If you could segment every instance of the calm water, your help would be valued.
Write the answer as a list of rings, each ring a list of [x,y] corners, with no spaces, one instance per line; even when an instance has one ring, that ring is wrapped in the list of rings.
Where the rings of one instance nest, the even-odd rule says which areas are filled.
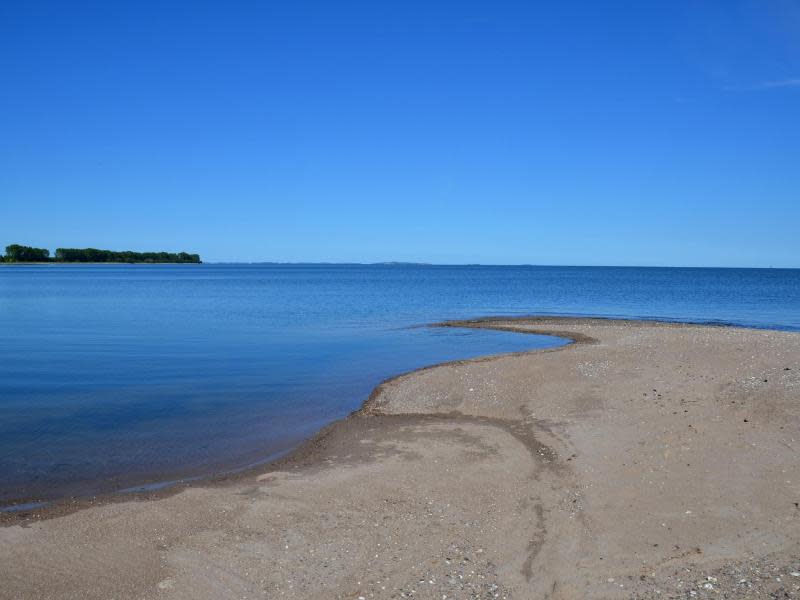
[[[59,265],[0,267],[0,505],[109,491],[240,468],[281,454],[327,423],[359,407],[374,386],[388,376],[444,360],[563,344],[556,338],[484,331],[412,327],[445,319],[491,315],[563,314],[638,317],[721,322],[800,331],[800,270],[657,269],[621,268],[263,265]]]

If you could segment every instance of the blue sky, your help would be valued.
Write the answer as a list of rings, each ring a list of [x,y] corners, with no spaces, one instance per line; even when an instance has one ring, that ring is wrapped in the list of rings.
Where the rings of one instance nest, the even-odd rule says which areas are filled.
[[[420,261],[446,263],[600,264],[800,267],[800,2],[795,0],[628,2],[225,2],[51,3],[5,0],[0,13],[0,245],[16,242],[48,247],[71,246],[196,251],[210,261]]]

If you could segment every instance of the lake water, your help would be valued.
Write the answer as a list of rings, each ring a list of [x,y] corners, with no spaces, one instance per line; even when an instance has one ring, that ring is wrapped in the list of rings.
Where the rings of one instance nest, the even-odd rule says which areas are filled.
[[[717,322],[800,331],[800,270],[428,266],[410,265],[7,265],[0,268],[0,505],[113,491],[242,468],[283,454],[322,426],[358,408],[376,384],[389,376],[441,361],[564,344],[557,338],[480,330],[416,327],[445,319],[500,315],[592,315]]]

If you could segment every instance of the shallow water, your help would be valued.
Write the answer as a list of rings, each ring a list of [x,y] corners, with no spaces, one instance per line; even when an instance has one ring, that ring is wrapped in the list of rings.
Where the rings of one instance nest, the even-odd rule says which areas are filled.
[[[439,320],[494,315],[561,314],[638,317],[717,322],[800,330],[800,270],[672,269],[523,267],[445,267],[406,265],[45,265],[0,267],[0,504],[126,489],[239,468],[282,454],[325,424],[358,408],[378,382],[395,374],[441,361],[564,344],[556,338],[489,331],[414,327]]]

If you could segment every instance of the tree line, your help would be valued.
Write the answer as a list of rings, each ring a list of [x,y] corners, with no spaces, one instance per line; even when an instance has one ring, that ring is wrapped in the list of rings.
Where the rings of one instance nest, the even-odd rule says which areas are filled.
[[[52,258],[48,249],[38,248],[13,244],[6,247],[6,254],[0,258],[3,262],[13,263],[20,262],[97,263],[202,263],[199,255],[187,253],[115,251],[90,248],[57,248],[54,256]]]

